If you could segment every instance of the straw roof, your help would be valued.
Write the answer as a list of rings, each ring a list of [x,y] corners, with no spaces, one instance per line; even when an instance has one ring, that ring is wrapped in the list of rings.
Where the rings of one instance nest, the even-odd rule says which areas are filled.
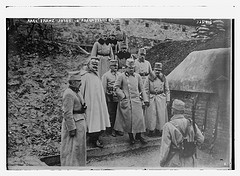
[[[217,49],[212,49],[200,51],[195,51],[191,53],[167,76],[169,82],[170,90],[175,90],[195,92],[213,93],[217,93],[217,89],[220,87],[217,87],[218,83],[223,83],[223,81],[227,81],[231,78],[229,77],[230,73],[230,48],[219,48]]]

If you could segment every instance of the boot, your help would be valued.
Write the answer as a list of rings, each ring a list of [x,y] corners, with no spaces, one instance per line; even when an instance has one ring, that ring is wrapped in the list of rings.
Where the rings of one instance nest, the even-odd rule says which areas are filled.
[[[103,148],[104,147],[102,142],[98,140],[95,142],[95,147]]]
[[[99,139],[100,137],[100,133],[96,133],[94,137],[94,146],[96,147],[103,148],[104,147],[103,142]]]
[[[123,132],[119,131],[115,131],[116,134],[120,136],[123,136],[125,134]]]
[[[135,143],[135,139],[134,141],[133,133],[128,133],[130,141],[130,145],[136,144]]]
[[[154,131],[153,130],[149,130],[148,136],[151,137],[155,136],[154,135]]]
[[[116,137],[116,133],[114,129],[112,129],[112,131],[111,135],[114,137]]]
[[[135,137],[136,140],[138,140],[143,144],[147,144],[146,140],[141,136],[141,133],[137,133]]]
[[[156,135],[160,137],[162,137],[162,130],[156,130]]]

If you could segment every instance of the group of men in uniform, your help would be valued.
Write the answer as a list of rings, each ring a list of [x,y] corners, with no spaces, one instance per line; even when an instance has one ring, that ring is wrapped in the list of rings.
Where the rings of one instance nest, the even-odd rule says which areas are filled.
[[[69,86],[65,91],[63,97],[63,104],[64,116],[62,126],[61,164],[64,166],[84,166],[86,163],[86,132],[89,136],[89,140],[97,147],[103,148],[103,143],[99,137],[104,130],[109,129],[112,136],[123,135],[123,133],[128,133],[131,146],[138,140],[143,144],[147,143],[141,134],[147,130],[149,131],[149,136],[153,136],[155,132],[169,137],[166,126],[163,126],[168,122],[167,106],[170,100],[170,93],[168,83],[166,78],[162,71],[162,63],[155,63],[153,71],[149,62],[145,60],[146,50],[143,48],[139,49],[138,54],[139,58],[135,60],[127,53],[125,44],[122,49],[116,54],[118,59],[109,59],[109,69],[105,73],[101,72],[102,78],[99,74],[99,68],[101,69],[102,65],[100,65],[102,59],[93,54],[89,59],[86,69],[78,72],[71,72],[69,78]],[[161,148],[161,163],[165,163],[166,155],[169,152],[167,148],[169,144],[168,141],[163,150]],[[162,143],[166,142],[165,139]]]

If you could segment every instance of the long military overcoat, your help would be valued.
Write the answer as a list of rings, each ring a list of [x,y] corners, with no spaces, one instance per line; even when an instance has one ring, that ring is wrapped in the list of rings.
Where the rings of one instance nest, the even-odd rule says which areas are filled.
[[[143,88],[141,77],[139,74],[135,73],[133,75],[129,75],[127,72],[123,72],[118,78],[115,84],[116,92],[120,100],[118,104],[116,119],[114,129],[116,130],[125,132],[130,133],[134,133],[145,132],[145,123],[144,119],[142,106],[142,102],[140,98],[140,93],[142,94],[143,100],[144,102],[146,99],[146,95]]]
[[[85,113],[81,114],[73,114],[73,111],[76,111],[81,110],[83,101],[84,101],[80,93],[79,92],[79,96],[73,91],[69,88],[67,88],[64,93],[63,96],[63,113],[64,111],[63,117],[61,135],[61,143],[60,154],[61,166],[85,166],[86,164],[86,128]],[[74,137],[70,137],[69,132],[69,131],[73,130],[76,129],[76,134]]]
[[[108,111],[106,101],[105,94],[104,92],[102,83],[98,75],[92,72],[87,71],[83,71],[81,72],[82,78],[82,84],[80,88],[82,94],[87,106],[86,115],[87,125],[87,129],[89,133],[98,132],[102,130],[106,130],[106,127],[110,127],[110,123]]]
[[[168,120],[167,108],[166,101],[170,101],[170,93],[168,84],[167,80],[164,82],[160,80],[157,76],[153,77],[154,76],[148,76],[145,81],[144,86],[145,91],[147,95],[150,106],[145,109],[145,118],[146,128],[150,130],[155,130],[153,129],[162,130],[163,126]]]

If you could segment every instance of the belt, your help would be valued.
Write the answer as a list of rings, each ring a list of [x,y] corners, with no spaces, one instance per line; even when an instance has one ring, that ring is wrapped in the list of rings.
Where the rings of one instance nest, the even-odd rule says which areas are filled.
[[[77,111],[73,111],[73,114],[83,114],[85,113],[81,111],[83,110],[75,110]]]
[[[139,73],[141,77],[142,76],[148,76],[149,73]]]
[[[111,56],[108,54],[99,54],[99,53],[96,55],[103,56]]]
[[[150,94],[157,95],[164,93],[165,92],[162,91],[158,92],[150,92]]]

